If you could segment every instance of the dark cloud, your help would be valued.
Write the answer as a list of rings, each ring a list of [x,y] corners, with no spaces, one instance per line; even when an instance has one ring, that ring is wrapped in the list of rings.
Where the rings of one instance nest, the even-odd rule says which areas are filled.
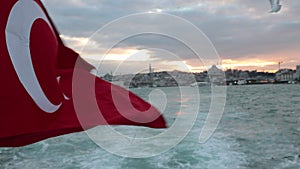
[[[212,42],[223,59],[237,59],[253,57],[270,56],[280,53],[284,53],[295,54],[290,58],[295,58],[296,53],[300,53],[300,35],[299,31],[300,25],[300,1],[281,1],[283,5],[281,12],[277,14],[269,14],[270,6],[268,0],[252,1],[254,0],[188,0],[184,1],[180,0],[134,0],[130,1],[126,0],[115,1],[107,0],[67,0],[63,1],[53,0],[43,0],[45,5],[61,33],[67,36],[74,37],[89,37],[97,30],[104,27],[107,23],[124,16],[141,12],[162,12],[182,17],[193,24],[206,34],[210,41]],[[195,57],[189,49],[181,43],[171,38],[154,35],[148,35],[144,36],[136,36],[125,40],[116,47],[134,47],[138,49],[151,48],[160,48],[176,54],[184,59],[194,58]],[[120,34],[153,26],[149,20],[137,20],[135,25],[124,23],[120,26],[119,30],[113,30],[106,35],[106,39],[101,38],[101,40],[94,39],[103,49],[107,47],[105,42],[114,41]],[[181,32],[197,44],[197,39],[193,39],[193,34],[189,34],[189,30],[183,30],[186,28],[172,24],[168,25],[172,30]],[[152,52],[152,57],[155,58],[171,59],[156,52]],[[170,24],[161,22],[161,24]]]

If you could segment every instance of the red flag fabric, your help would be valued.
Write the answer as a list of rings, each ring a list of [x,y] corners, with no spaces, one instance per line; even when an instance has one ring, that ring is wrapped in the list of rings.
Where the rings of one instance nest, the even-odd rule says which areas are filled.
[[[78,54],[64,45],[48,14],[39,0],[9,0],[0,0],[0,76],[1,80],[0,87],[0,147],[11,147],[27,145],[41,140],[60,135],[78,131],[99,125],[130,125],[145,126],[155,128],[166,128],[165,120],[158,110],[134,94],[122,88],[100,79],[89,73],[93,67],[78,56]],[[79,66],[75,66],[76,61]],[[96,107],[92,104],[96,102]]]

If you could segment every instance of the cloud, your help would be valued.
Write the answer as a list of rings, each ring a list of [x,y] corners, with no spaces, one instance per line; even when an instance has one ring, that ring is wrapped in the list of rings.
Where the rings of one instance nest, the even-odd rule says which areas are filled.
[[[115,1],[107,0],[67,0],[63,1],[53,0],[42,0],[63,37],[68,37],[70,42],[76,50],[80,46],[81,38],[86,39],[110,22],[121,17],[136,13],[153,11],[175,15],[185,19],[193,24],[203,32],[215,46],[222,59],[229,59],[237,61],[247,60],[248,58],[259,59],[262,63],[275,62],[282,57],[285,60],[293,60],[293,64],[300,64],[298,53],[300,53],[300,35],[299,31],[300,21],[298,16],[300,16],[300,2],[296,1],[282,1],[282,11],[277,14],[269,14],[270,6],[268,0],[259,1],[247,0],[188,0],[184,1],[178,0],[155,0],[151,1],[143,0],[134,0],[130,1],[126,0]],[[189,63],[197,57],[190,49],[181,42],[166,36],[152,35],[146,35],[131,37],[114,45],[115,48],[127,50],[128,49],[135,49],[140,50],[149,48],[154,49],[161,49],[174,54],[174,55],[168,55],[161,51],[157,50],[148,50],[151,54],[151,59],[160,59],[166,61],[179,60],[173,56],[175,55],[188,62]],[[135,25],[125,22],[117,28],[99,38],[92,39],[98,50],[107,50],[113,42],[122,34],[148,28],[153,26],[151,19],[147,20],[136,20]],[[197,39],[187,30],[183,27],[161,20],[161,24],[172,29],[186,35],[192,42],[197,43]],[[91,52],[95,55],[98,53],[95,47]],[[162,28],[152,28],[158,30]]]

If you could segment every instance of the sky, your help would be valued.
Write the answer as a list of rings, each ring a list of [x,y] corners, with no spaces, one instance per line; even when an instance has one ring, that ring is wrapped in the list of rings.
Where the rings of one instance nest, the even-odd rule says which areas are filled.
[[[282,8],[279,13],[269,13],[271,8],[268,0],[150,0],[120,0],[116,1],[106,0],[42,0],[66,45],[80,53],[83,58],[97,67],[101,73],[108,73],[121,74],[147,72],[150,63],[154,71],[165,70],[176,70],[196,72],[205,70],[214,64],[225,70],[230,69],[254,70],[275,72],[279,67],[280,61],[280,68],[290,68],[295,69],[296,65],[300,65],[300,1],[294,0],[281,0]]]

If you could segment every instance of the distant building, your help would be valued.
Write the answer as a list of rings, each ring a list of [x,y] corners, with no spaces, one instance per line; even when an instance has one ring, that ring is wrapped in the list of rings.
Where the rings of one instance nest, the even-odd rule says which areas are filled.
[[[217,68],[217,66],[216,65],[212,65],[212,66],[209,70],[208,68],[208,72],[209,78],[211,83],[216,84],[224,84],[225,82],[225,74],[221,69]]]
[[[294,79],[294,75],[295,77],[294,73],[296,72],[291,69],[281,69],[276,72],[276,76],[275,80],[278,82],[286,82],[293,81]]]
[[[107,81],[111,82],[113,78],[113,75],[109,74],[108,72],[107,74],[105,74],[102,78]]]
[[[234,75],[233,74],[233,70],[232,69],[228,69],[225,71],[225,75],[227,80],[231,80],[235,79]]]
[[[300,65],[297,65],[296,68],[295,80],[296,80],[300,81]]]
[[[241,71],[243,72],[240,72],[239,77],[240,79],[244,80],[249,78],[249,73],[245,71]]]
[[[131,88],[142,87],[152,87],[153,85],[153,81],[150,73],[144,74],[146,73],[142,74],[139,73],[135,75],[131,80],[129,84],[130,89]]]

